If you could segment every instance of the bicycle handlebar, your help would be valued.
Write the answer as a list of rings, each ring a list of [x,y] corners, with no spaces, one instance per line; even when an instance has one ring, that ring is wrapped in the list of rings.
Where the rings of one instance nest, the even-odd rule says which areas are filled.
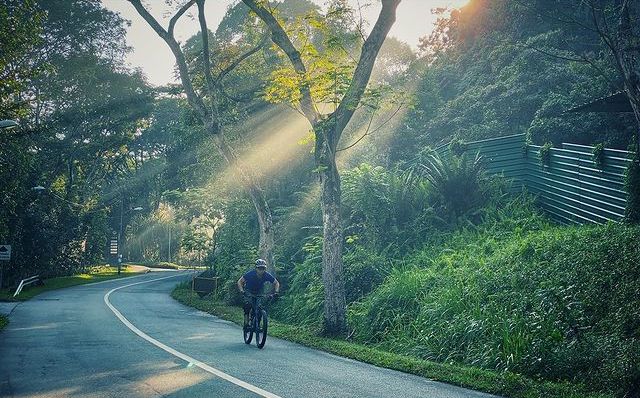
[[[260,298],[269,297],[273,297],[275,294],[280,295],[280,293],[262,294],[260,294],[256,295],[245,291],[244,293],[243,291],[243,295],[252,298]]]

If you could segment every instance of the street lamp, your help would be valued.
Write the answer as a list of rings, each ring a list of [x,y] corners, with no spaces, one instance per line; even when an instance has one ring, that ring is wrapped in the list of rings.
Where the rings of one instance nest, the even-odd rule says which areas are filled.
[[[136,207],[129,210],[125,212],[123,210],[123,201],[121,201],[120,212],[120,223],[118,235],[118,252],[117,256],[118,268],[118,276],[121,272],[122,254],[123,245],[121,239],[123,235],[123,218],[124,214],[135,211],[139,211],[143,210],[143,207]]]
[[[19,125],[16,121],[12,120],[0,120],[0,129],[5,130],[10,130],[18,127]]]

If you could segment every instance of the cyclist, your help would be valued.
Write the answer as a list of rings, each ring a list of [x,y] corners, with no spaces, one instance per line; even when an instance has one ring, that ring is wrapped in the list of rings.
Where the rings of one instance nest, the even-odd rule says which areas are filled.
[[[255,295],[261,294],[266,282],[271,282],[274,286],[274,296],[279,295],[280,285],[279,281],[272,275],[266,271],[267,265],[266,261],[262,259],[257,259],[255,263],[255,269],[247,272],[237,281],[237,287],[244,296],[245,290],[249,293]],[[245,295],[243,308],[244,310],[245,324],[247,324],[252,305],[250,298]]]

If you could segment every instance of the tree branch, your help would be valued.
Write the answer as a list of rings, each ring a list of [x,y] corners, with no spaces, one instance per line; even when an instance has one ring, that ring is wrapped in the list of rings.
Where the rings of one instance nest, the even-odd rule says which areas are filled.
[[[174,29],[176,24],[178,20],[195,2],[195,0],[189,0],[186,4],[181,7],[178,11],[170,20],[168,30],[168,34],[172,37],[174,37]]]
[[[220,85],[223,78],[245,60],[262,49],[267,42],[269,37],[266,33],[258,44],[243,54],[237,59],[219,73],[215,80],[215,85]]]
[[[368,135],[371,135],[379,130],[395,117],[395,116],[400,110],[404,104],[402,101],[398,107],[391,115],[391,116],[372,130],[369,130],[373,120],[373,114],[369,122],[367,129],[363,135],[357,140],[353,143],[346,147],[335,150],[337,152],[349,149],[357,144],[364,138]]]
[[[573,62],[577,62],[584,63],[588,64],[596,70],[601,76],[605,78],[612,88],[617,88],[615,83],[608,77],[605,71],[592,60],[585,56],[581,55],[577,58],[566,57],[548,52],[530,45],[523,45],[523,47],[539,52],[550,57],[562,60]]]
[[[215,85],[211,71],[211,67],[208,29],[204,12],[204,0],[196,0],[198,8],[198,16],[200,27],[202,42],[203,64],[203,73],[204,73],[211,102],[213,104],[215,100]]]
[[[377,55],[388,33],[396,18],[396,10],[401,0],[382,0],[382,8],[371,33],[363,45],[362,52],[351,83],[334,114],[336,121],[333,133],[329,143],[334,151],[344,129],[353,116],[355,110],[355,106],[359,103],[368,83]]]
[[[303,79],[303,83],[300,89],[302,96],[300,103],[302,112],[313,126],[320,120],[320,114],[315,107],[308,84],[306,80],[307,71],[300,54],[291,41],[287,34],[271,12],[255,0],[242,0],[267,26],[271,32],[271,40],[286,54],[298,75]]]
[[[173,53],[177,63],[180,77],[189,103],[198,113],[204,123],[207,119],[210,113],[202,100],[196,93],[190,78],[186,60],[184,55],[178,43],[175,39],[172,33],[167,32],[160,24],[146,9],[142,4],[140,0],[128,0],[135,8],[138,13],[149,25],[167,44]],[[177,21],[178,14],[171,19]],[[184,8],[186,5],[178,12],[180,13]],[[193,3],[191,1],[187,4]]]

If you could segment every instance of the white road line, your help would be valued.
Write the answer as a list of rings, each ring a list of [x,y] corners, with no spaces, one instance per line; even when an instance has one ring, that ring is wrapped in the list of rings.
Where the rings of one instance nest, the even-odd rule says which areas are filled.
[[[77,285],[79,286],[84,287],[89,287],[107,283],[120,281],[127,280],[138,279],[138,278],[146,276],[146,273],[141,275],[128,276],[117,278],[115,278],[103,281],[97,282],[93,282],[81,285]]]
[[[136,285],[154,282],[183,275],[185,274],[180,274],[151,280],[133,283],[112,289],[104,297],[104,302],[120,321],[132,331],[136,334],[154,345],[171,354],[212,374],[254,393],[266,398],[280,398],[279,396],[259,388],[212,367],[204,363],[174,349],[166,345],[146,334],[136,327],[115,308],[109,301],[109,296],[114,292],[121,289]]]

